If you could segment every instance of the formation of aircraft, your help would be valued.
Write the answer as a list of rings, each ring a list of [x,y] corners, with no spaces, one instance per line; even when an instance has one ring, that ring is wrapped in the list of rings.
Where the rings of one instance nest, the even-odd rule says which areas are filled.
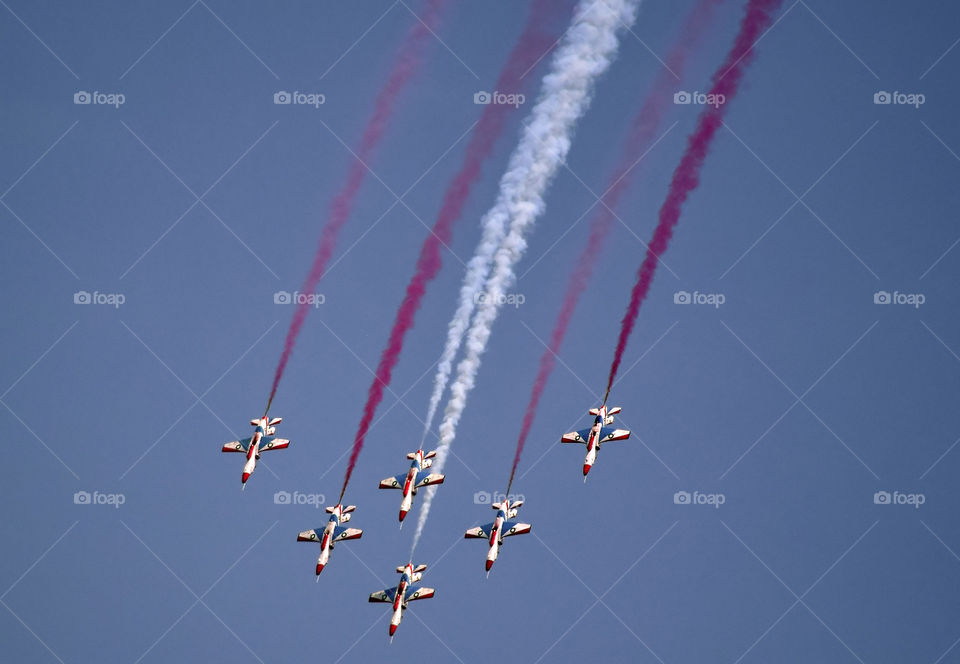
[[[605,404],[598,408],[592,408],[587,412],[595,417],[592,427],[564,434],[561,439],[561,443],[581,443],[586,445],[587,451],[583,467],[584,482],[596,459],[599,448],[602,444],[607,442],[628,439],[631,431],[623,429],[615,429],[608,426],[614,422],[614,415],[621,411],[621,407],[615,407],[608,410]]]
[[[283,420],[278,417],[269,420],[265,414],[262,418],[250,420],[251,425],[255,427],[255,431],[252,437],[226,443],[222,448],[222,452],[245,453],[247,460],[243,467],[242,478],[242,489],[244,489],[247,481],[254,470],[262,452],[280,449],[284,449],[289,446],[290,440],[279,438],[274,436],[277,425]]]
[[[443,483],[444,475],[436,473],[428,473],[427,469],[431,467],[433,458],[437,454],[436,450],[426,453],[419,448],[416,452],[408,453],[407,459],[413,460],[407,473],[383,479],[379,484],[379,489],[401,489],[403,493],[399,514],[401,525],[406,515],[411,508],[413,499],[418,489],[424,486]]]
[[[489,547],[485,567],[488,575],[499,554],[499,550],[503,543],[503,539],[510,536],[529,533],[531,529],[531,524],[514,522],[509,520],[517,517],[519,507],[523,504],[522,499],[511,503],[507,497],[501,502],[495,502],[490,506],[497,511],[496,519],[491,523],[469,529],[465,534],[465,538],[489,539]]]
[[[313,529],[300,532],[296,541],[307,542],[321,542],[321,551],[316,566],[316,573],[318,582],[320,573],[329,561],[330,554],[336,542],[361,538],[363,530],[341,525],[350,521],[352,512],[357,508],[353,505],[343,506],[341,503],[331,507],[326,507],[325,511],[331,515],[324,529]]]
[[[414,567],[411,561],[408,565],[396,567],[396,571],[402,575],[396,588],[389,588],[372,593],[369,597],[369,602],[379,602],[392,603],[392,612],[389,627],[389,634],[392,639],[402,619],[403,613],[407,607],[407,603],[415,600],[432,598],[436,591],[432,588],[415,585],[421,580],[423,572],[428,566],[422,564]]]
[[[497,513],[493,522],[468,529],[465,534],[466,539],[485,539],[489,542],[485,566],[488,575],[499,554],[505,538],[531,532],[531,524],[516,521],[522,500],[512,501],[505,499],[490,505]],[[444,483],[444,474],[428,472],[438,452],[419,449],[406,455],[412,463],[406,473],[386,478],[379,483],[379,489],[398,489],[402,491],[399,519],[401,524],[412,506],[413,498],[421,487]],[[339,504],[324,508],[330,516],[325,527],[300,532],[296,541],[320,543],[321,549],[316,566],[316,580],[329,561],[332,550],[337,542],[361,538],[363,530],[345,526],[350,520],[357,506]],[[371,593],[369,602],[392,603],[389,633],[392,640],[409,601],[434,597],[435,589],[419,585],[426,565],[413,566],[412,561],[396,570],[401,576],[398,586]],[[590,428],[563,434],[561,443],[582,443],[587,451],[583,467],[584,480],[595,462],[600,446],[607,442],[629,438],[630,430],[613,428],[614,415],[621,411],[620,406],[608,409],[605,404],[587,411],[595,418]],[[283,419],[278,417],[270,419],[265,415],[249,422],[256,428],[252,437],[230,442],[223,446],[222,452],[247,454],[241,480],[243,487],[255,469],[262,452],[289,447],[290,440],[276,437],[276,427]]]

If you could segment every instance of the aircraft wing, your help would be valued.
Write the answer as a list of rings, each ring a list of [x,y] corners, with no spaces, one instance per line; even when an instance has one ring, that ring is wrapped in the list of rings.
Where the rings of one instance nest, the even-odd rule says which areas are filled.
[[[519,534],[525,534],[531,532],[531,524],[506,521],[503,525],[503,537],[506,537]]]
[[[494,523],[489,523],[484,525],[472,528],[466,531],[465,538],[475,538],[488,539],[493,528]]]
[[[315,529],[303,531],[298,534],[297,541],[317,542],[321,541],[323,533],[323,529]]]
[[[287,448],[290,444],[290,440],[274,437],[264,437],[258,449],[261,452]]]
[[[370,602],[379,602],[392,603],[396,597],[397,589],[394,587],[371,593],[368,600]]]
[[[563,435],[561,439],[561,443],[579,443],[586,444],[589,437],[590,428],[568,433]]]
[[[361,537],[362,533],[360,529],[339,526],[334,529],[333,543],[334,542],[351,539],[357,539]]]
[[[410,585],[407,589],[404,601],[407,602],[420,599],[432,598],[435,593],[435,589],[431,588],[423,587],[416,585]]]
[[[442,484],[444,480],[444,475],[437,473],[429,473],[426,471],[422,471],[417,474],[415,480],[415,487],[419,488],[420,487],[432,484]]]
[[[616,429],[609,427],[602,427],[600,434],[598,444],[602,444],[611,441],[624,440],[630,437],[630,430]]]
[[[392,477],[381,480],[379,487],[381,489],[401,489],[406,479],[406,472]]]
[[[247,453],[251,442],[253,438],[247,438],[240,440],[227,443],[222,447],[222,452],[232,452]]]

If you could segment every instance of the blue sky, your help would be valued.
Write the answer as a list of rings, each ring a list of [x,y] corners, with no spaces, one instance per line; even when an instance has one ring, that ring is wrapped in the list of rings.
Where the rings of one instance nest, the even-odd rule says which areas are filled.
[[[463,531],[494,516],[475,494],[504,490],[525,401],[567,276],[587,234],[587,211],[605,187],[626,131],[692,3],[647,0],[581,123],[520,267],[523,305],[502,310],[417,555],[438,596],[412,605],[392,646],[387,643],[387,607],[367,604],[368,593],[396,583],[395,566],[406,563],[413,527],[397,531],[398,494],[376,490],[378,480],[402,471],[419,438],[433,373],[462,276],[529,102],[518,109],[476,187],[420,312],[347,494],[364,538],[338,546],[318,584],[313,581],[317,547],[294,542],[299,531],[324,524],[322,509],[274,503],[278,491],[335,498],[370,379],[423,238],[464,152],[462,137],[481,112],[473,93],[491,88],[526,18],[527,4],[500,1],[451,6],[389,128],[334,257],[272,409],[291,448],[265,457],[243,494],[238,483],[243,459],[219,453],[262,410],[292,309],[274,302],[274,292],[297,290],[309,266],[329,204],[339,189],[378,90],[421,3],[56,3],[6,0],[1,9],[0,214],[4,229],[1,420],[11,442],[5,468],[0,634],[9,661],[364,661],[389,655],[438,661],[731,661],[958,661],[958,497],[960,356],[958,210],[958,9],[950,3],[786,1],[732,104],[639,318],[612,400],[633,437],[604,447],[586,485],[581,480],[582,450],[558,445],[560,434],[589,424],[586,409],[598,403],[630,286],[698,107],[673,105],[659,141],[641,162],[573,324],[534,425],[515,485],[533,533],[508,542],[488,580],[483,575],[484,544],[462,540]],[[727,0],[677,90],[701,91],[732,41],[744,3]],[[280,90],[324,94],[321,106],[273,104]],[[122,496],[121,506],[74,504],[79,491]],[[124,95],[121,106],[73,103],[80,92]],[[724,296],[722,306],[674,303],[679,292]],[[921,105],[873,103],[883,92],[924,95]],[[675,503],[677,492],[723,497],[720,506]],[[557,2],[557,29],[568,23],[571,2]],[[74,304],[82,290],[105,303]]]

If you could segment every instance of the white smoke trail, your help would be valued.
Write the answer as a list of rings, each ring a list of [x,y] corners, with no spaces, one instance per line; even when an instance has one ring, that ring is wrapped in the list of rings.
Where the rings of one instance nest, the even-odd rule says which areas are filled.
[[[469,392],[474,385],[476,374],[505,290],[513,283],[515,265],[526,249],[525,235],[545,206],[543,195],[569,151],[575,124],[589,106],[594,82],[608,68],[616,54],[619,30],[633,23],[640,0],[580,0],[575,10],[574,21],[554,55],[536,104],[525,124],[520,141],[511,156],[507,171],[501,179],[497,200],[484,219],[484,234],[476,255],[472,259],[460,295],[460,304],[450,326],[430,405],[427,429],[452,368],[452,362],[461,342],[472,312],[477,309],[467,340],[466,355],[457,367],[457,374],[440,428],[440,442],[431,472],[442,472]],[[428,487],[424,498],[412,546],[414,551],[427,520],[436,487]],[[485,295],[479,303],[483,279],[488,276]]]
[[[461,288],[459,305],[449,324],[446,343],[438,365],[425,423],[421,444],[421,449],[432,426],[433,420],[453,368],[453,362],[461,344],[476,305],[476,294],[479,293],[489,273],[494,254],[506,234],[508,217],[505,204],[500,199],[482,220],[483,230],[481,240],[474,255],[468,263],[467,271]]]

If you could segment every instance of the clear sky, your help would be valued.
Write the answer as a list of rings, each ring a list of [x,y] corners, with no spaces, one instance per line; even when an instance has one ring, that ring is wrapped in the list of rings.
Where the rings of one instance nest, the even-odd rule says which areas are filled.
[[[364,661],[393,656],[405,661],[856,662],[948,662],[960,659],[960,532],[957,528],[960,419],[959,223],[960,131],[957,126],[960,12],[953,3],[786,1],[732,104],[641,314],[611,399],[632,439],[604,447],[585,485],[582,448],[557,444],[562,433],[589,425],[586,409],[598,405],[628,292],[698,106],[672,105],[659,140],[639,165],[547,388],[515,484],[533,533],[508,541],[488,580],[483,573],[484,543],[463,540],[464,529],[493,519],[482,492],[504,491],[524,405],[572,263],[587,237],[587,211],[605,187],[627,130],[692,2],[647,0],[582,122],[519,268],[522,305],[502,310],[416,557],[437,597],[412,604],[392,646],[387,639],[388,606],[367,604],[368,593],[397,583],[396,566],[407,562],[413,525],[397,530],[398,492],[377,491],[378,480],[403,471],[419,440],[433,373],[465,267],[532,96],[515,113],[467,207],[411,334],[347,495],[364,538],[339,545],[315,584],[316,545],[296,543],[297,532],[326,523],[322,508],[275,503],[276,492],[335,499],[371,376],[422,241],[466,146],[461,138],[481,114],[473,94],[491,90],[528,13],[522,2],[453,3],[399,105],[326,275],[272,409],[291,447],[265,456],[244,493],[240,491],[241,456],[220,454],[222,443],[251,434],[248,420],[261,414],[292,310],[273,294],[296,291],[307,272],[330,201],[338,191],[378,90],[421,2],[4,2],[0,8],[0,213],[4,242],[0,420],[9,442],[1,486],[4,564],[0,579],[0,642],[7,662]],[[744,3],[726,0],[677,91],[701,91],[732,42]],[[323,105],[273,104],[279,91],[323,94]],[[568,22],[572,2],[557,2],[557,30]],[[722,304],[676,304],[680,291]],[[74,503],[81,492],[122,505]],[[73,103],[81,92],[101,94],[89,104]]]

